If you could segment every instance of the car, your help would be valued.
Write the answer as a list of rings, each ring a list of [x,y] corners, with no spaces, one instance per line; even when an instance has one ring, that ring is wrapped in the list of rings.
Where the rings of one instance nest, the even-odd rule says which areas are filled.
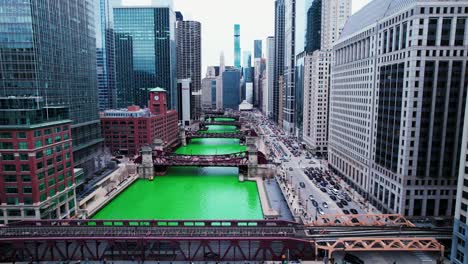
[[[324,208],[328,208],[328,204],[325,202],[323,202],[322,205]]]
[[[313,200],[314,198],[314,196],[313,195],[309,195],[309,200]]]
[[[293,171],[293,168],[291,167],[289,167],[289,171]]]
[[[343,208],[344,207],[342,203],[340,202],[338,202],[336,203],[339,208]]]
[[[317,206],[317,211],[320,215],[324,215],[325,214],[322,208],[318,207]]]
[[[334,201],[338,200],[337,199],[334,195],[330,195],[330,199]]]
[[[305,186],[304,182],[300,182],[299,184],[301,188],[305,188]]]
[[[312,203],[314,207],[318,207],[318,202],[316,200],[312,199],[311,202]]]
[[[323,192],[327,192],[328,191],[324,188],[319,189]]]
[[[341,203],[345,206],[349,205],[348,204],[348,202],[346,200],[342,199],[341,198]]]
[[[351,213],[347,210],[346,209],[342,210],[344,214],[348,215]]]
[[[352,208],[351,207],[350,212],[353,214],[358,214],[358,211],[356,209]]]

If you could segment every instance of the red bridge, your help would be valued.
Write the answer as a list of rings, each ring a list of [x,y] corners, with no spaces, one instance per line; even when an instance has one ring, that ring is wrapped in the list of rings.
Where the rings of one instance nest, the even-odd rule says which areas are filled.
[[[195,138],[232,138],[239,139],[244,142],[247,136],[254,137],[258,137],[257,133],[253,130],[243,131],[233,132],[213,133],[209,133],[203,132],[203,130],[199,131],[186,131],[186,139],[189,140]]]
[[[235,126],[239,128],[242,126],[242,122],[238,121],[201,121],[200,123],[200,127],[204,127],[210,125],[228,125]]]
[[[231,115],[215,114],[205,114],[205,119],[208,120],[216,118],[231,118],[238,121],[240,119],[240,115]]]
[[[227,167],[231,167],[248,166],[248,153],[244,152],[222,155],[181,155],[173,153],[168,153],[162,152],[153,157],[154,165],[157,166],[208,166]]]

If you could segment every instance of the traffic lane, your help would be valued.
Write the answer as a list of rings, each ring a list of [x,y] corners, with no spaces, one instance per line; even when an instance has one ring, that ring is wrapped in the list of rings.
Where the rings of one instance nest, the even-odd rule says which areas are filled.
[[[293,171],[287,171],[293,175],[292,179],[293,183],[293,186],[297,186],[297,188],[301,189],[301,198],[305,201],[307,200],[308,206],[307,204],[308,211],[311,216],[315,216],[315,208],[309,199],[309,195],[313,195],[315,200],[318,202],[320,208],[324,210],[325,214],[341,214],[342,212],[340,208],[336,204],[326,193],[324,193],[311,182],[305,174],[302,169],[293,167]],[[301,188],[299,184],[300,182],[304,182],[306,188]],[[326,202],[328,204],[328,208],[323,208],[323,202]]]

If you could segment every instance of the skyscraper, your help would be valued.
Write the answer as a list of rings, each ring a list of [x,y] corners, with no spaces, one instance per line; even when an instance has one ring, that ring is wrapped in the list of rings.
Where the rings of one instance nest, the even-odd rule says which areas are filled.
[[[0,1],[0,25],[2,32],[0,42],[0,53],[2,57],[0,64],[1,81],[0,86],[0,96],[38,96],[43,98],[47,106],[68,107],[70,112],[71,126],[75,166],[84,168],[86,174],[90,175],[95,169],[95,157],[100,154],[102,142],[98,112],[98,101],[96,81],[96,43],[94,25],[93,2],[89,0],[54,1],[54,8],[50,8],[48,1]]]
[[[223,100],[223,108],[228,109],[238,110],[240,102],[241,102],[240,97],[240,79],[241,77],[239,69],[235,68],[228,68],[223,72],[222,79],[223,84],[222,86],[223,90],[222,94]]]
[[[262,58],[262,40],[254,40],[254,58]]]
[[[179,20],[177,23],[176,35],[177,57],[177,79],[191,79],[191,93],[190,97],[191,115],[191,120],[198,120],[201,114],[201,35],[201,26],[200,22],[194,21],[187,21]]]
[[[112,5],[115,4],[113,0],[94,0],[96,15],[95,23],[96,27],[96,55],[98,99],[99,110],[111,109],[116,107],[116,92],[114,46],[114,34],[111,21]]]
[[[468,257],[465,252],[468,252],[468,174],[468,132],[468,103],[465,107],[463,135],[461,145],[462,146],[460,154],[460,163],[456,201],[453,231],[451,258],[452,263],[459,264],[464,264],[468,263]]]
[[[326,1],[318,0],[314,0],[308,9],[305,21],[307,25],[305,44],[304,51],[301,59],[297,58],[297,66],[300,65],[299,61],[303,59],[303,80],[296,79],[296,82],[302,81],[300,86],[303,87],[303,106],[303,118],[297,118],[303,121],[302,134],[302,138],[309,148],[320,154],[326,154],[328,147],[328,104],[330,77],[330,71],[332,59],[331,49],[334,43],[338,38],[345,23],[351,12],[351,0],[332,0]],[[296,105],[300,105],[298,99]]]
[[[245,70],[245,68],[249,68],[252,67],[252,58],[251,51],[248,51],[244,50],[243,53],[242,66]]]
[[[266,39],[266,72],[265,76],[266,80],[266,85],[262,87],[264,87],[264,98],[263,96],[264,104],[264,111],[267,117],[272,117],[273,113],[273,97],[274,99],[273,90],[274,81],[275,51],[275,38],[271,36]]]
[[[161,87],[167,90],[168,94],[168,104],[171,109],[177,109],[177,85],[175,31],[175,15],[170,4],[164,5],[165,4],[158,5],[137,7],[124,7],[114,8],[115,58],[116,62],[117,84],[117,103],[118,107],[124,108],[130,105],[146,106],[148,99],[148,89],[155,87]]]
[[[240,37],[240,26],[239,24],[235,24],[234,27],[234,66],[239,69],[241,68],[241,56]]]
[[[283,100],[284,100],[283,107],[283,128],[287,134],[293,134],[295,127],[295,93],[295,67],[296,55],[295,49],[296,41],[295,43],[296,31],[296,0],[285,0],[285,9],[284,38],[284,84],[285,86]]]
[[[466,22],[466,12],[468,5],[466,1],[439,1],[435,2],[392,0],[374,0],[349,19],[344,28],[341,37],[334,47],[334,61],[330,96],[329,141],[329,163],[333,170],[381,211],[399,213],[408,216],[453,216],[459,168],[465,105],[468,82],[468,50]]]
[[[280,101],[282,100],[282,96],[280,96],[280,76],[284,76],[284,43],[285,25],[284,0],[276,0],[275,3],[275,49],[273,79],[273,106],[272,113],[274,121],[279,123],[279,116],[282,115],[282,102],[280,108]]]

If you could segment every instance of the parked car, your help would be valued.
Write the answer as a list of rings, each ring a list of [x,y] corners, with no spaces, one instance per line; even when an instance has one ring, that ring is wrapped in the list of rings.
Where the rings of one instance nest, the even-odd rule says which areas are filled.
[[[334,201],[338,200],[337,199],[334,195],[330,195],[330,199]]]
[[[289,167],[289,171],[293,171],[293,168],[291,167]]]
[[[342,203],[340,202],[338,202],[336,203],[339,208],[343,208],[344,207]]]
[[[350,208],[350,212],[353,214],[358,214],[358,211],[356,209],[352,208],[351,210]]]
[[[312,199],[311,202],[312,203],[314,207],[318,207],[318,202],[316,200]]]
[[[323,202],[322,205],[324,208],[328,208],[328,204],[325,202]]]
[[[341,198],[341,203],[345,206],[349,205],[348,204],[348,202],[346,200],[342,199]]]
[[[347,194],[345,197],[345,199],[346,201],[351,202],[352,201],[351,196],[350,198]]]
[[[304,182],[300,182],[299,184],[301,188],[305,188],[305,186]]]
[[[324,215],[325,214],[322,208],[318,207],[317,206],[317,210],[320,215]]]
[[[350,213],[348,210],[344,209],[343,212],[344,214],[349,215]]]
[[[313,200],[314,198],[314,196],[313,195],[309,195],[309,200]]]
[[[328,191],[324,188],[319,189],[323,192],[327,192]]]

